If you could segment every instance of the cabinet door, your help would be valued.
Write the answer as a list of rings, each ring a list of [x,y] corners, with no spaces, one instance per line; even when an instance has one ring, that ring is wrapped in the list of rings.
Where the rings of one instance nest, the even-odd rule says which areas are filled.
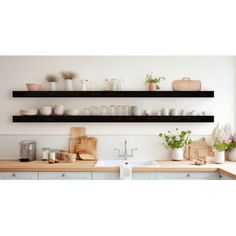
[[[40,172],[39,175],[39,180],[91,180],[91,172]]]
[[[120,178],[120,173],[118,172],[92,172],[92,179],[95,180],[119,180]]]
[[[0,172],[0,179],[3,180],[37,180],[38,178],[38,173],[36,172]]]
[[[156,179],[171,180],[219,180],[219,176],[218,172],[157,172],[156,177]]]
[[[221,173],[219,173],[219,179],[222,180],[233,180],[233,178],[231,178],[231,177]]]
[[[133,172],[132,175],[132,180],[154,180],[156,179],[155,176],[156,175],[155,172]]]

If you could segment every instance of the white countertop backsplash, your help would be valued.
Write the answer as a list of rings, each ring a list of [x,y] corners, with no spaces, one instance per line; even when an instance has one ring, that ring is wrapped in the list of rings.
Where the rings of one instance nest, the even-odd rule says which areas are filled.
[[[133,159],[159,160],[169,160],[169,153],[167,149],[163,146],[161,141],[158,135],[96,135],[88,134],[88,136],[93,136],[97,137],[98,141],[98,159],[103,160],[115,159],[119,159],[117,152],[112,149],[118,148],[123,151],[124,147],[124,141],[127,140],[128,142],[128,149],[134,148],[138,148],[138,151],[135,151]],[[36,140],[37,144],[37,159],[40,159],[41,153],[42,148],[45,147],[61,149],[67,148],[69,140],[69,135],[38,135],[40,134],[32,135],[9,134],[5,135],[0,135],[0,160],[13,159],[18,159],[19,155],[19,148],[20,150],[19,142],[23,140]],[[199,135],[197,136],[192,136],[192,139],[195,140],[200,138],[205,135]]]

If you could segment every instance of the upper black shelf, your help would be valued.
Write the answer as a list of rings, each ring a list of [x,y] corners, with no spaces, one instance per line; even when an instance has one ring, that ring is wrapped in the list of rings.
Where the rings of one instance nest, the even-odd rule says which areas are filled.
[[[24,98],[63,98],[76,98],[74,97],[83,98],[89,98],[96,97],[94,98],[113,97],[117,97],[132,98],[136,97],[149,98],[164,98],[169,97],[182,98],[186,97],[191,98],[189,97],[198,98],[210,98],[214,97],[214,91],[13,91],[13,97]]]

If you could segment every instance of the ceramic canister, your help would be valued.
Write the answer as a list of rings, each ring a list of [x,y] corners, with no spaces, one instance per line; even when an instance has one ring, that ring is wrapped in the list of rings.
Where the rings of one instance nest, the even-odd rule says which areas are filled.
[[[161,114],[162,112],[162,116],[169,116],[169,109],[167,108],[163,108],[165,109],[162,109]]]
[[[137,106],[131,106],[131,114],[134,116],[140,116],[141,115],[141,111],[139,107]]]

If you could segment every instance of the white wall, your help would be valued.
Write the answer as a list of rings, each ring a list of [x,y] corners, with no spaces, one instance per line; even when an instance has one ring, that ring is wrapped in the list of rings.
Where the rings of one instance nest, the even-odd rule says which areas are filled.
[[[175,107],[182,109],[183,108],[190,110],[210,110],[215,116],[215,120],[221,123],[229,122],[235,128],[235,57],[213,57],[157,56],[134,57],[116,56],[94,56],[42,57],[6,57],[2,56],[0,59],[0,105],[1,109],[0,124],[0,134],[59,134],[68,135],[70,126],[77,126],[77,124],[14,124],[11,121],[11,116],[23,108],[39,107],[43,105],[65,104],[68,107],[81,107],[93,105],[110,104],[136,104],[143,108],[160,109],[165,106],[170,108]],[[56,73],[67,69],[72,69],[78,72],[81,79],[93,80],[96,84],[97,89],[101,88],[105,78],[121,78],[125,80],[125,86],[126,90],[138,90],[145,89],[144,78],[146,73],[152,72],[158,75],[164,76],[168,79],[160,84],[163,90],[171,90],[172,80],[179,79],[184,76],[189,76],[193,79],[197,79],[202,80],[203,90],[215,90],[215,98],[207,99],[107,99],[15,99],[11,97],[11,90],[21,90],[25,89],[24,84],[28,82],[42,82],[45,90],[48,84],[43,80],[48,73]],[[165,124],[161,123],[149,124],[142,123],[138,124],[99,124],[86,123],[81,125],[87,127],[87,133],[91,135],[121,135],[141,136],[144,135],[154,136],[163,131],[171,130],[177,127],[181,129],[191,129],[195,135],[209,135],[215,124],[209,123],[205,123],[189,124],[185,123],[179,124]],[[77,79],[76,86],[79,90],[79,79]],[[58,87],[62,89],[62,79]]]

